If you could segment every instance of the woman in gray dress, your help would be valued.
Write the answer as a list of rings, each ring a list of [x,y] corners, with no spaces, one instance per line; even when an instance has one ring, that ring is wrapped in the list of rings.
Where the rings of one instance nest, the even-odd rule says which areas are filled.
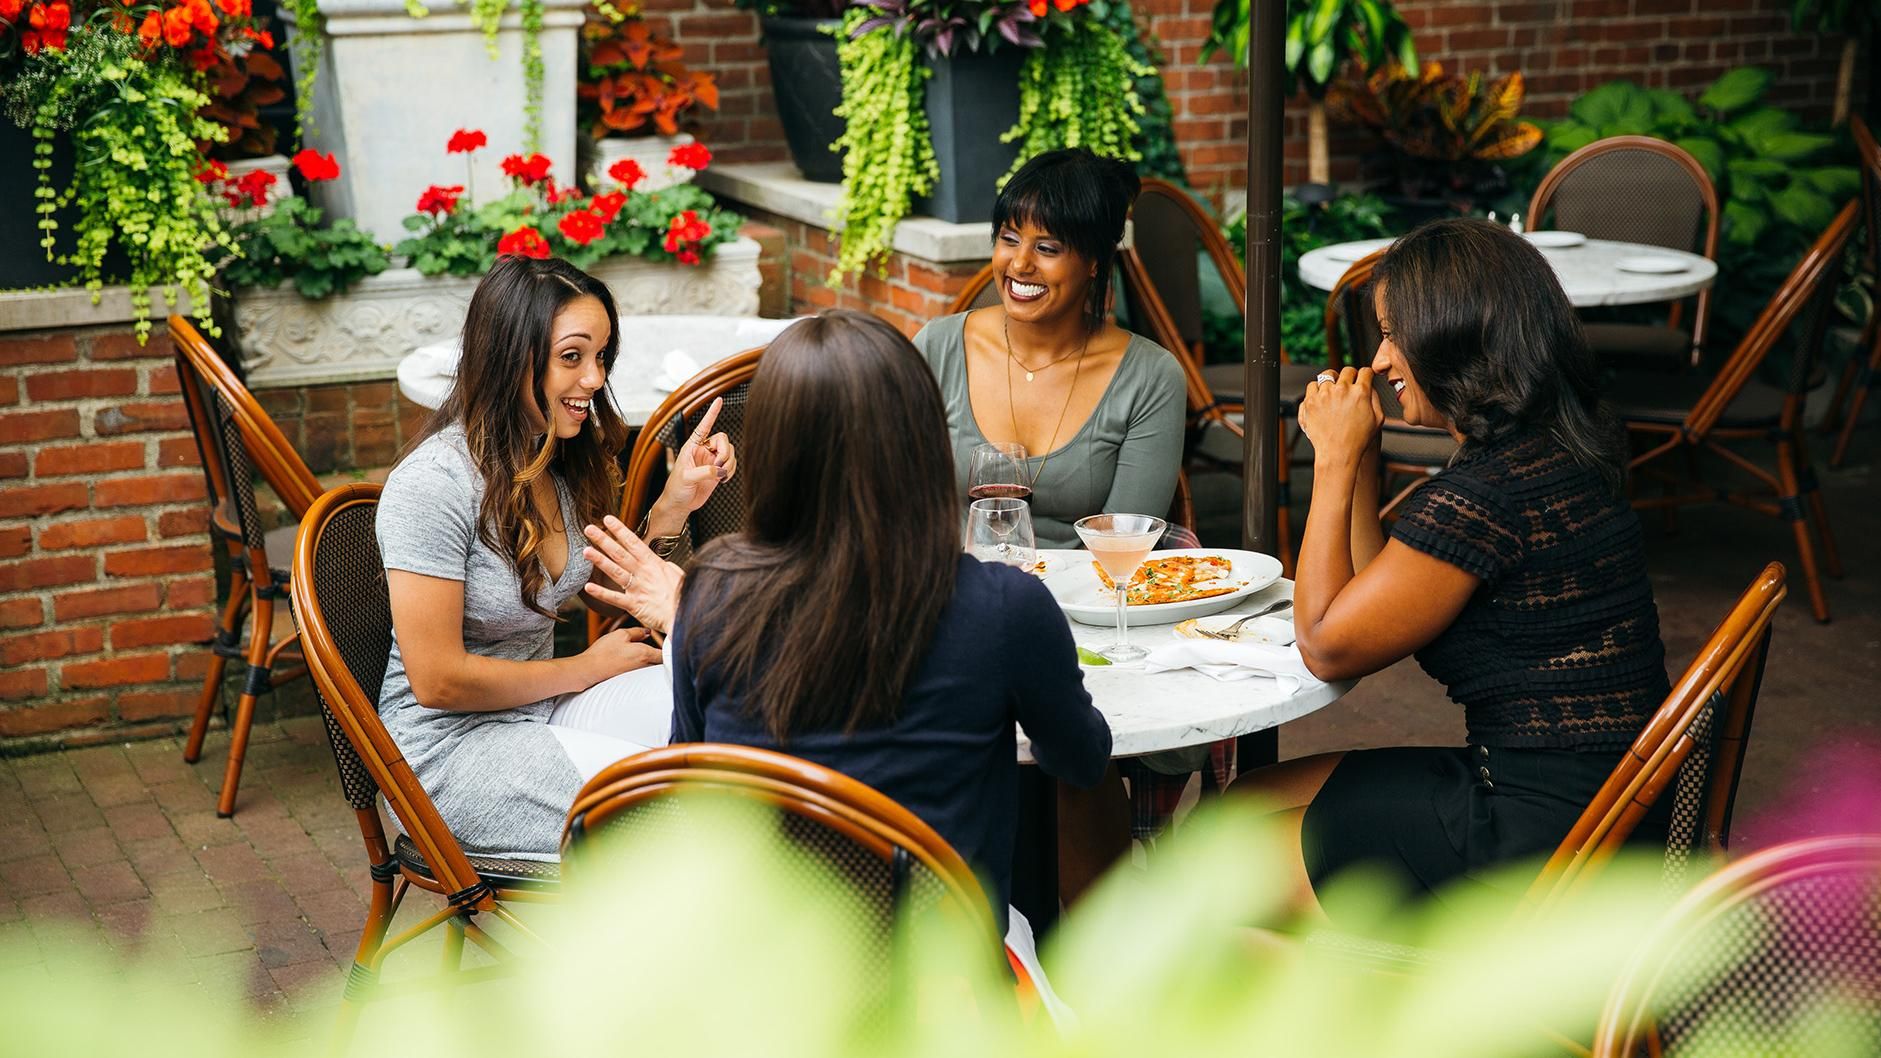
[[[606,286],[563,261],[504,257],[480,283],[467,310],[457,382],[449,396],[386,481],[375,523],[391,601],[395,637],[378,707],[387,728],[456,837],[473,851],[553,859],[565,813],[582,781],[616,759],[667,741],[672,689],[644,629],[614,631],[571,658],[552,656],[558,608],[577,594],[595,576],[573,529],[600,519],[616,504],[620,478],[615,460],[628,432],[604,391],[618,348],[616,308]],[[737,467],[725,435],[709,435],[716,408],[682,448],[676,469],[641,530],[648,539],[678,539],[687,519]]]
[[[985,442],[1018,442],[1029,455],[1032,519],[1039,547],[1079,547],[1074,521],[1101,512],[1165,514],[1174,495],[1184,440],[1186,393],[1182,369],[1168,350],[1118,327],[1110,318],[1111,273],[1126,217],[1140,184],[1130,165],[1077,147],[1041,153],[1016,172],[995,201],[992,258],[1001,304],[933,320],[913,338],[940,383],[952,438],[959,491],[964,504],[973,449]]]

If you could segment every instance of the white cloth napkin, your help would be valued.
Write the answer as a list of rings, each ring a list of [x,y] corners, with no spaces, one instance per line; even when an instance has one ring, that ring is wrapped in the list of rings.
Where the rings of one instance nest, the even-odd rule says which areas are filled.
[[[1204,640],[1182,640],[1152,650],[1144,662],[1146,672],[1157,672],[1191,667],[1217,680],[1231,681],[1263,676],[1273,678],[1287,695],[1293,693],[1305,684],[1319,682],[1306,667],[1296,647],[1254,643]]]
[[[668,391],[674,390],[700,372],[702,366],[684,350],[674,349],[665,354],[661,362],[661,376],[655,380],[659,387]]]

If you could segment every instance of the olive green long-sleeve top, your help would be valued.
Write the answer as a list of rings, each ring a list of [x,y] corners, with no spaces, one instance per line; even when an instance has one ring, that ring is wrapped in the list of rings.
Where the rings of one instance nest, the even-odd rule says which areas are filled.
[[[1165,517],[1173,499],[1184,440],[1186,393],[1184,375],[1173,354],[1147,339],[1133,335],[1118,367],[1098,405],[1076,434],[1053,452],[1028,459],[1029,471],[1038,475],[1030,501],[1036,544],[1042,548],[1075,548],[1081,545],[1072,523],[1095,513],[1136,513]],[[957,488],[964,512],[974,447],[988,441],[980,432],[970,403],[964,343],[965,313],[934,319],[912,339],[935,373],[946,407],[956,466]]]

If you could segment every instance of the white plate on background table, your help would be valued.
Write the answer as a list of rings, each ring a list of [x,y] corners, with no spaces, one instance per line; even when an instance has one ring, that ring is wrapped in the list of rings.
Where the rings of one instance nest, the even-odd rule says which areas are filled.
[[[1325,259],[1339,263],[1348,263],[1355,262],[1375,251],[1387,247],[1395,242],[1395,238],[1382,238],[1330,245],[1319,250]]]
[[[1553,230],[1526,232],[1525,237],[1536,247],[1545,249],[1556,248],[1568,248],[1582,245],[1588,240],[1584,234],[1576,232]]]
[[[1221,595],[1181,602],[1130,606],[1127,610],[1128,625],[1164,625],[1228,610],[1242,600],[1279,580],[1283,571],[1280,562],[1271,556],[1250,551],[1208,548],[1152,550],[1150,558],[1184,555],[1215,555],[1227,558],[1233,563],[1232,582],[1241,584],[1236,590]],[[1048,573],[1043,581],[1066,614],[1073,620],[1090,625],[1114,627],[1116,611],[1114,598],[1102,585],[1087,551],[1084,560],[1067,562],[1064,568]]]
[[[1626,272],[1648,274],[1673,274],[1690,270],[1690,263],[1682,258],[1664,255],[1638,255],[1621,258],[1615,264],[1615,268]]]

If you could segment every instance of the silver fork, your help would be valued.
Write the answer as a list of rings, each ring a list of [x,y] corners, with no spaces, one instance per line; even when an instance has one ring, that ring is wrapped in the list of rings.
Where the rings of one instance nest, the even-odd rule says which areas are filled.
[[[1237,640],[1240,628],[1250,620],[1284,610],[1292,606],[1292,599],[1279,601],[1257,612],[1243,616],[1222,630],[1210,630],[1196,626],[1195,631],[1204,637],[1217,640],[1230,641]]]

